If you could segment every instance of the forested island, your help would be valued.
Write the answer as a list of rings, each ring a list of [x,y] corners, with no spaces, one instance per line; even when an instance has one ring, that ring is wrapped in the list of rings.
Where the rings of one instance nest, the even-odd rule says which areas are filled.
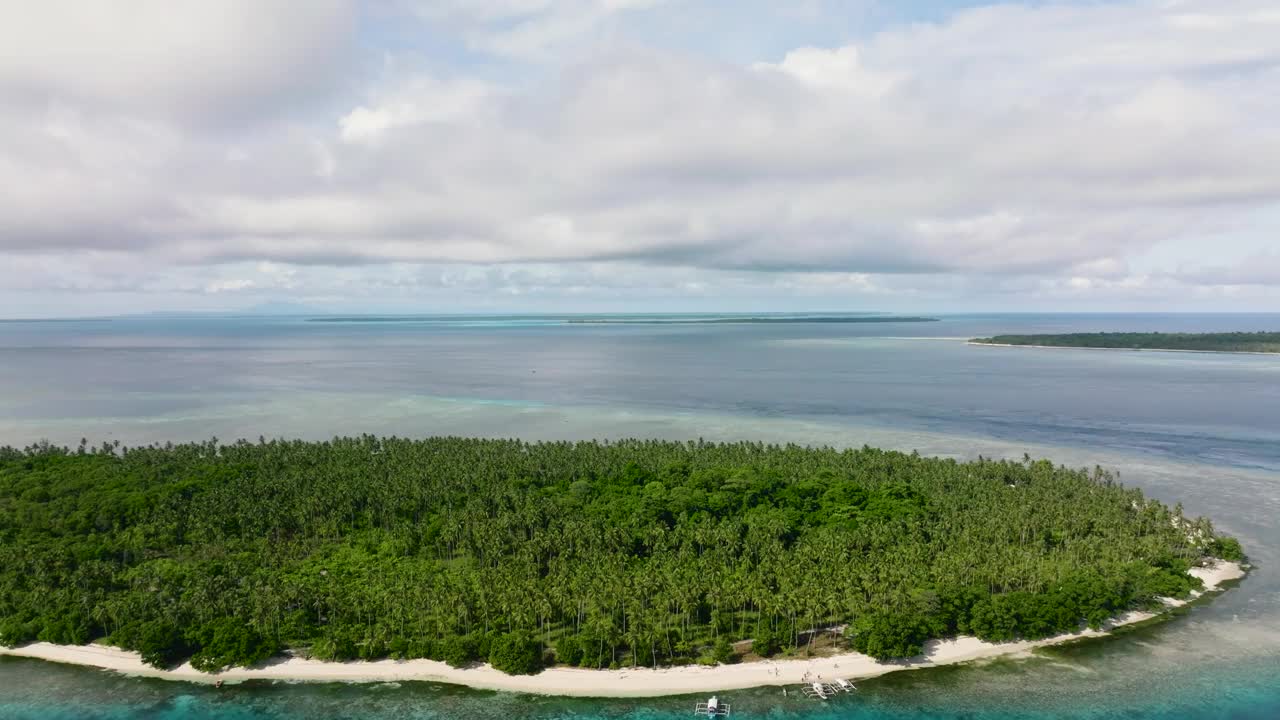
[[[1104,469],[1072,470],[1042,460],[961,462],[873,449],[841,450],[760,444],[645,441],[550,443],[450,438],[415,440],[366,436],[321,442],[271,441],[154,446],[0,449],[0,642],[10,647],[38,641],[70,645],[99,641],[140,652],[145,662],[164,668],[188,659],[200,671],[258,663],[286,650],[323,660],[430,657],[459,667],[484,660],[506,673],[533,673],[550,663],[595,668],[730,662],[748,639],[752,656],[803,653],[822,629],[840,628],[847,646],[879,659],[915,656],[927,639],[967,634],[994,641],[1043,638],[1098,625],[1124,611],[1187,595],[1201,583],[1186,571],[1209,557],[1241,560],[1240,543],[1215,532],[1209,520],[1191,517],[1122,485]]]
[[[1181,333],[1102,333],[1003,335],[986,338],[975,338],[969,342],[976,344],[1051,347],[1143,350],[1167,350],[1213,352],[1280,353],[1280,332]]]

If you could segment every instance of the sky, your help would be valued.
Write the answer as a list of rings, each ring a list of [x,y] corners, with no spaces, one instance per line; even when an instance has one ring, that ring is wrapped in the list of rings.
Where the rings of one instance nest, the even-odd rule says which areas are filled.
[[[0,317],[80,316],[178,310],[219,311],[285,302],[339,312],[882,311],[1280,311],[1280,9],[1273,0],[1169,0],[991,3],[952,0],[141,0],[0,0]]]

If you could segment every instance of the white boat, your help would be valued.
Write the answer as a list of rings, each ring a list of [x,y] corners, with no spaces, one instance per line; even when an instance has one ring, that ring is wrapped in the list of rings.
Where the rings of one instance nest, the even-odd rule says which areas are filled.
[[[806,697],[822,699],[824,700],[828,698],[828,694],[832,689],[820,682],[814,682],[809,685],[802,687],[802,692]]]
[[[728,717],[731,713],[731,706],[727,703],[721,703],[716,696],[712,696],[706,703],[698,703],[695,708],[694,714],[709,717]]]
[[[856,686],[844,679],[837,679],[834,686],[839,690],[847,693],[856,690]]]

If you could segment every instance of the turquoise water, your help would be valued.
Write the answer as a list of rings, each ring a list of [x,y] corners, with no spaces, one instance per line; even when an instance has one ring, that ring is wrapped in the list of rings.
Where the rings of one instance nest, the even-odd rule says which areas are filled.
[[[858,693],[824,703],[783,696],[775,689],[721,693],[735,705],[737,717],[819,720],[823,718],[994,720],[1008,718],[1149,719],[1202,718],[1275,718],[1280,699],[1273,670],[1227,666],[1188,682],[1144,674],[1122,683],[1097,679],[1099,658],[1055,651],[1034,660],[999,662],[984,667],[918,671],[860,683]],[[605,718],[652,719],[689,717],[695,696],[649,700],[592,700],[549,698],[464,690],[423,683],[397,683],[371,686],[255,684],[218,689],[114,677],[104,673],[48,665],[34,661],[7,660],[0,664],[0,717],[41,719],[192,718],[227,720],[246,718],[475,718],[479,720],[503,718]]]
[[[1261,330],[1280,329],[1280,315],[943,316],[938,323],[866,325],[837,324],[568,326],[556,317],[429,319],[406,323],[311,323],[305,318],[137,318],[87,323],[0,323],[0,443],[118,439],[125,443],[270,435],[323,438],[337,433],[458,434],[544,439],[635,436],[876,445],[961,457],[1038,455],[1072,464],[1117,467],[1124,481],[1204,515],[1243,540],[1258,568],[1236,589],[1157,625],[1020,659],[958,668],[905,672],[860,684],[860,693],[825,705],[781,695],[777,689],[722,693],[741,718],[1280,718],[1280,427],[1280,357],[975,348],[958,339],[1004,332]],[[421,682],[372,686],[252,684],[218,690],[0,657],[0,718],[687,718],[696,697],[643,700],[569,700],[472,691]]]

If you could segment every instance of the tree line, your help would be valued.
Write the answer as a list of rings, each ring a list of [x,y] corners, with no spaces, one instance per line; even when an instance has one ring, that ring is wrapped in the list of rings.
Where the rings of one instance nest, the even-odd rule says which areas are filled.
[[[453,438],[407,439],[365,436],[321,442],[277,441],[65,448],[49,445],[0,449],[0,643],[101,641],[141,652],[147,662],[163,668],[187,660],[205,670],[257,663],[287,649],[321,659],[432,658],[460,666],[484,660],[507,672],[533,672],[550,662],[591,668],[730,661],[743,640],[759,655],[804,652],[822,628],[842,628],[848,645],[879,658],[912,657],[927,639],[967,633],[989,640],[1042,637],[1098,623],[1123,610],[1186,594],[1200,583],[1184,571],[1207,556],[1240,557],[1239,543],[1216,533],[1210,522],[1144,497],[1105,471],[1068,469],[1043,460],[960,462],[868,448],[845,450],[768,444],[645,441],[550,443]]]
[[[1280,353],[1280,332],[1177,333],[1158,333],[1104,332],[1096,333],[1001,335],[987,338],[975,338],[971,342],[983,344],[1122,349],[1185,350],[1230,352]]]

